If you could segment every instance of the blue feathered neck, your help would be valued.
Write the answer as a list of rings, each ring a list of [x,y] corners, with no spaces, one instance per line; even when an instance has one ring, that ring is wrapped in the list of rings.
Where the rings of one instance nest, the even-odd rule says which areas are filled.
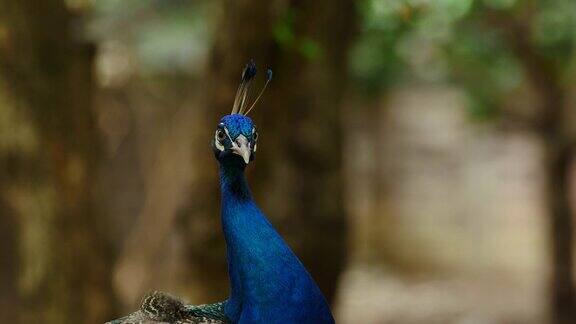
[[[221,214],[223,229],[227,245],[228,268],[231,285],[231,295],[225,306],[226,315],[235,323],[334,323],[330,310],[321,292],[302,264],[275,230],[254,202],[244,175],[244,168],[237,165],[220,164],[220,175],[222,202]]]

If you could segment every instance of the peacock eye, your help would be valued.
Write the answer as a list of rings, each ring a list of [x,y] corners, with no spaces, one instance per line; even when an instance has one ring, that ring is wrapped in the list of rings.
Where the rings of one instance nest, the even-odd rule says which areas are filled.
[[[226,137],[226,136],[225,132],[221,129],[218,129],[216,132],[216,137],[219,141],[223,141]]]
[[[255,142],[258,138],[258,132],[254,132],[253,135],[253,139]]]

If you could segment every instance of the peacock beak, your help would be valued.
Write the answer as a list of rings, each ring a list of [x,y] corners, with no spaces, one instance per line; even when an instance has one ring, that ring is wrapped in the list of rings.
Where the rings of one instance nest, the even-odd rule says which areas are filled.
[[[251,151],[249,142],[247,138],[243,135],[239,135],[233,143],[233,145],[231,149],[233,153],[241,156],[246,164],[248,164],[250,160]]]

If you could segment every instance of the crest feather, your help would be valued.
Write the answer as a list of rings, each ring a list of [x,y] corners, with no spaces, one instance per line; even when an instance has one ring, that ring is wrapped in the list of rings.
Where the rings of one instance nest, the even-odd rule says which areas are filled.
[[[231,114],[236,114],[247,115],[254,107],[264,92],[272,78],[272,70],[267,68],[266,77],[266,82],[264,86],[252,104],[247,109],[247,104],[246,100],[251,82],[254,78],[257,72],[256,66],[253,60],[250,60],[243,69],[241,77],[241,81],[236,93],[234,102]]]

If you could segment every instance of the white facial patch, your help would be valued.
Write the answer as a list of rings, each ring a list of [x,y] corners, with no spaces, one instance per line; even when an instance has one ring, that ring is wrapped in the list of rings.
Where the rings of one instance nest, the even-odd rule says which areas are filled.
[[[254,138],[254,143],[253,152],[256,152],[257,150],[257,138]],[[253,126],[252,131],[253,137],[256,132],[256,130]]]
[[[223,152],[225,149],[224,145],[222,144],[218,138],[218,129],[215,134],[215,136],[214,140],[215,146],[219,151]]]

